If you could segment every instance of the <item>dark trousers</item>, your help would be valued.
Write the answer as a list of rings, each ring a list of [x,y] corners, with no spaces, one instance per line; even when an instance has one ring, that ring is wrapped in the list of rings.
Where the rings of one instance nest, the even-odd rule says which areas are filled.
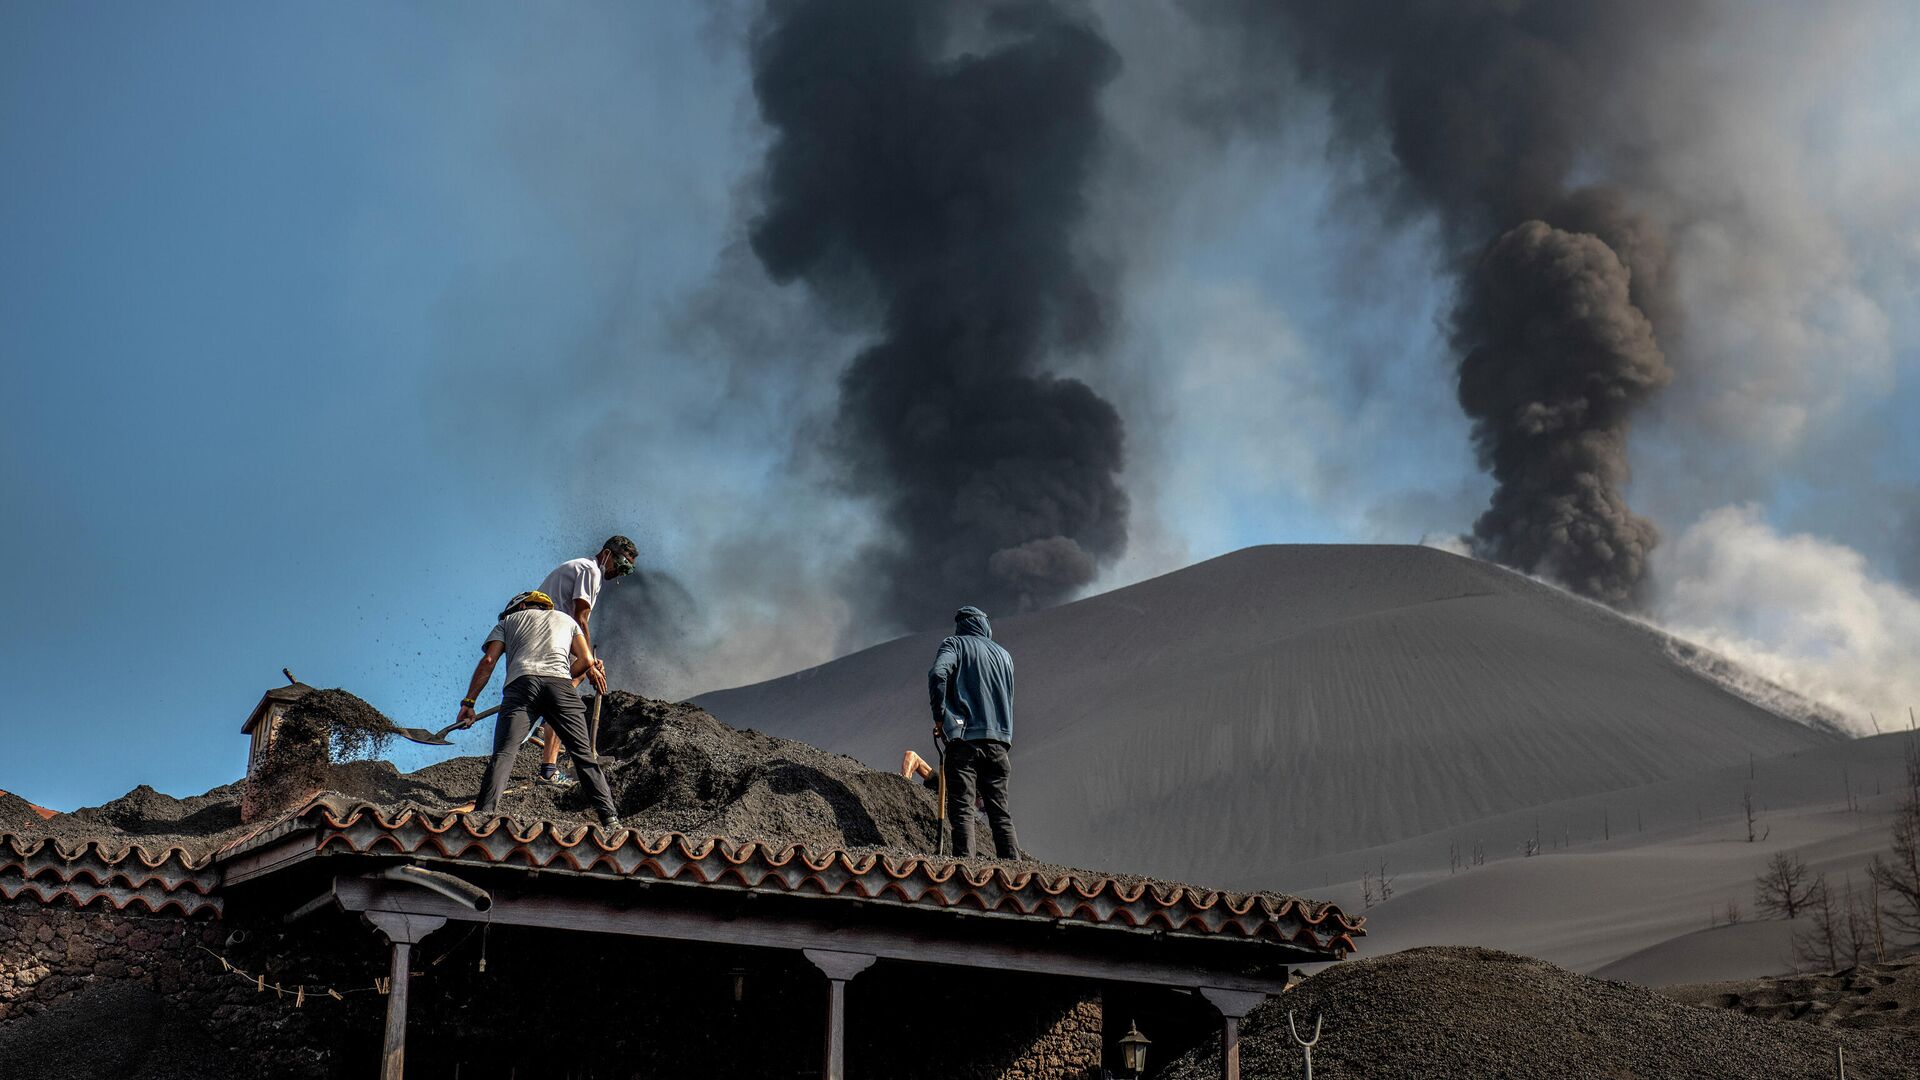
[[[605,771],[589,751],[589,735],[584,704],[568,678],[524,675],[505,686],[501,709],[496,718],[494,750],[483,776],[481,790],[475,805],[476,812],[495,812],[510,778],[512,767],[533,723],[545,721],[574,760],[577,777],[586,788],[603,822],[617,816]]]
[[[1020,854],[1007,800],[1007,791],[1011,769],[1009,744],[990,740],[972,741],[952,740],[947,743],[945,754],[948,800],[947,813],[952,832],[952,853],[957,857],[967,857],[973,854],[972,839],[976,783],[985,807],[997,857],[1016,860]]]

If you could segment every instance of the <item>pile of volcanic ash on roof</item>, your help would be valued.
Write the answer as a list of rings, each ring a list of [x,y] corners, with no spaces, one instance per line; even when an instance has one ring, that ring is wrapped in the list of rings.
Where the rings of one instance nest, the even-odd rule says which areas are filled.
[[[905,854],[935,851],[935,799],[924,786],[802,743],[731,728],[697,707],[613,692],[604,700],[599,746],[624,823],[642,831],[802,844],[812,848],[882,849]],[[12,829],[25,837],[51,836],[73,847],[88,840],[140,843],[152,849],[173,845],[204,853],[274,818],[322,789],[394,810],[409,806],[439,814],[473,803],[487,758],[461,756],[407,774],[380,760],[340,761],[341,752],[364,753],[382,744],[392,725],[372,707],[345,691],[323,690],[308,694],[288,710],[276,738],[275,755],[255,776],[264,779],[267,797],[247,826],[240,822],[246,783],[232,784],[193,798],[175,799],[143,786],[114,802]],[[595,820],[583,789],[532,782],[540,759],[532,743],[519,753],[500,812],[524,824],[542,820],[572,825]]]
[[[802,743],[729,727],[701,709],[615,693],[606,700],[610,715],[600,743],[617,761],[616,800],[622,813],[641,827],[689,834],[802,843],[812,847],[883,848],[903,852],[932,852],[937,840],[934,797],[925,787],[891,773],[872,770],[857,760]]]
[[[110,847],[123,843],[138,843],[152,851],[173,845],[198,850],[205,838],[226,835],[240,829],[240,803],[245,784],[235,783],[214,789],[202,795],[178,799],[143,785],[104,805],[56,815],[44,821],[16,831],[23,835],[51,837],[72,848],[94,839]]]
[[[381,803],[439,795],[428,786],[408,783],[386,761],[354,760],[380,752],[395,732],[392,722],[356,695],[338,689],[313,691],[291,705],[279,724],[271,758],[259,767],[251,796],[262,811],[255,818],[269,818],[320,790],[340,790]],[[0,832],[9,832],[29,841],[48,837],[72,849],[94,840],[109,847],[135,843],[155,852],[174,845],[200,855],[243,833],[242,804],[250,795],[246,781],[237,781],[196,796],[178,799],[143,785],[106,804],[40,819],[38,815],[23,816],[13,804],[0,798]]]
[[[32,803],[8,792],[0,791],[0,833],[11,832],[34,832],[45,822]]]
[[[934,797],[923,786],[807,744],[731,728],[695,706],[662,702],[615,690],[604,699],[599,748],[624,824],[643,831],[800,844],[813,848],[885,849],[901,853],[933,851],[936,838]],[[513,783],[499,810],[517,820],[592,820],[586,793],[578,787],[561,789],[541,784]],[[460,758],[423,769],[411,777],[442,790],[448,804],[472,800],[486,762],[481,758]],[[531,748],[522,751],[515,768],[516,780],[531,775],[538,761]]]
[[[1428,947],[1331,966],[1256,1009],[1242,1025],[1242,1075],[1250,1080],[1300,1076],[1303,1056],[1289,1031],[1288,1012],[1308,1039],[1316,1016],[1325,1021],[1320,1041],[1313,1051],[1315,1076],[1479,1080],[1488,1077],[1552,1077],[1567,1080],[1617,1080],[1622,1077],[1710,1077],[1732,1080],[1831,1077],[1837,1046],[1861,1076],[1909,1076],[1920,1057],[1920,1037],[1905,1031],[1831,1029],[1798,1024],[1772,1024],[1731,1012],[1685,1005],[1648,989],[1581,976],[1532,958],[1472,947]],[[1221,1075],[1216,1045],[1195,1050],[1169,1064],[1166,1080],[1200,1080]]]

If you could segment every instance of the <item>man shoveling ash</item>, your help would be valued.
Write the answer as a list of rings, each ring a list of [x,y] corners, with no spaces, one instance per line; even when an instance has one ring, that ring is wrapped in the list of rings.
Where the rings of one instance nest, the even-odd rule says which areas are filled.
[[[573,559],[559,565],[546,576],[536,590],[548,596],[556,609],[572,617],[591,647],[590,621],[591,613],[605,581],[620,578],[633,571],[638,550],[633,541],[622,535],[614,535],[608,539],[594,557]],[[547,736],[544,741],[539,780],[550,783],[570,783],[559,770],[558,761],[561,745],[559,740]]]
[[[494,813],[507,786],[515,758],[533,723],[542,721],[566,748],[604,826],[615,829],[621,825],[604,770],[591,751],[585,708],[572,682],[575,672],[583,673],[603,695],[607,688],[604,673],[579,625],[569,616],[553,609],[553,601],[541,591],[520,593],[511,600],[486,640],[458,715],[458,726],[464,729],[476,723],[474,704],[503,653],[508,659],[507,679],[496,725],[493,752],[482,779],[474,812]]]
[[[955,613],[955,634],[942,640],[928,677],[935,738],[946,740],[947,815],[951,830],[953,855],[962,858],[972,856],[973,808],[977,781],[992,834],[996,856],[1004,860],[1021,857],[1007,801],[1013,721],[1014,666],[1010,653],[992,640],[987,614],[969,605]]]

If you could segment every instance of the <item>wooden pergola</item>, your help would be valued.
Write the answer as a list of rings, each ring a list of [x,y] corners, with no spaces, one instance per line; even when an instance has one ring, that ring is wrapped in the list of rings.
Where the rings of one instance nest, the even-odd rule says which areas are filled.
[[[331,906],[359,914],[391,943],[391,970],[382,1079],[401,1080],[406,1046],[408,968],[412,947],[449,922],[472,922],[780,950],[801,955],[829,980],[823,1008],[822,1077],[845,1080],[846,985],[879,960],[1021,972],[1190,990],[1221,1014],[1221,1077],[1238,1080],[1238,1021],[1268,996],[1284,989],[1290,965],[1339,959],[1365,930],[1333,906],[1265,895],[1248,897],[1092,876],[1050,878],[1001,865],[983,867],[915,856],[904,859],[618,832],[454,814],[386,813],[375,807],[320,800],[217,855],[224,890],[266,880],[297,880],[318,891],[285,913],[290,919]]]

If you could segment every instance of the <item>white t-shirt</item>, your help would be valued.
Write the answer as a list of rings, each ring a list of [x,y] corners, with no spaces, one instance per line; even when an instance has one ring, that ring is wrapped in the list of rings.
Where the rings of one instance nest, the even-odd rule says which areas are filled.
[[[530,608],[509,614],[496,625],[486,640],[503,642],[508,663],[507,684],[525,675],[548,676],[566,678],[570,676],[571,639],[580,631],[578,625],[570,616],[555,610]]]
[[[590,609],[597,604],[597,598],[603,583],[603,574],[595,558],[580,558],[563,563],[548,574],[537,589],[550,597],[556,610],[572,616],[575,600],[585,600]]]

